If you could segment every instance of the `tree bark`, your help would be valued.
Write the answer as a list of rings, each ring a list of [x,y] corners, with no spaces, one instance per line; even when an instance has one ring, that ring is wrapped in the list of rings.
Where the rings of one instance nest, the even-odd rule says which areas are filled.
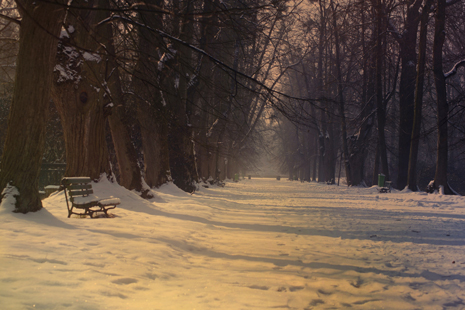
[[[422,112],[424,79],[426,60],[427,36],[427,27],[430,10],[433,0],[427,0],[422,10],[420,26],[420,35],[418,53],[418,68],[417,72],[414,111],[413,130],[412,128],[408,173],[408,188],[413,191],[417,191],[418,187],[417,186],[416,170],[419,146],[420,138],[421,120]]]
[[[45,133],[50,101],[50,92],[55,61],[56,49],[62,21],[64,16],[63,7],[47,2],[28,1],[17,1],[18,7],[22,17],[20,33],[19,53],[17,59],[16,76],[13,97],[8,120],[8,127],[0,167],[0,192],[9,184],[19,189],[19,195],[16,199],[15,212],[25,213],[41,209],[42,205],[38,191],[38,180],[44,147]]]
[[[55,68],[55,79],[52,89],[52,96],[62,122],[66,149],[67,166],[65,176],[87,176],[97,181],[104,172],[110,178],[111,172],[108,151],[105,136],[105,120],[112,108],[106,105],[104,86],[105,76],[105,67],[102,57],[105,53],[100,44],[102,37],[96,32],[95,25],[107,16],[107,12],[103,10],[87,10],[99,5],[99,3],[91,4],[84,1],[73,3],[81,9],[70,9],[68,13],[65,27],[69,30],[66,35],[62,35],[58,48],[57,59],[57,64]]]
[[[377,140],[376,146],[374,159],[373,174],[372,179],[372,183],[373,185],[377,185],[378,183],[379,165],[380,158],[379,151],[379,144]]]
[[[385,136],[386,110],[383,98],[382,78],[383,74],[383,55],[384,57],[382,42],[383,36],[385,32],[383,25],[382,7],[381,0],[377,0],[377,10],[378,14],[376,24],[376,48],[375,52],[376,56],[376,76],[375,80],[377,113],[378,127],[378,143],[382,173],[386,176],[386,180],[390,180],[389,173],[386,144]]]
[[[438,133],[437,142],[437,150],[436,169],[434,181],[435,188],[444,187],[444,194],[452,194],[448,184],[448,126],[447,126],[449,107],[448,108],[445,77],[443,69],[443,63],[442,52],[445,39],[445,22],[446,16],[445,12],[446,4],[446,0],[437,0],[436,11],[435,27],[433,47],[433,68],[437,97],[437,129]]]
[[[163,90],[165,94],[169,116],[169,122],[170,126],[168,136],[170,164],[171,175],[175,184],[184,191],[193,192],[196,188],[196,182],[198,182],[198,175],[195,156],[193,130],[191,122],[193,107],[193,98],[197,89],[198,84],[196,74],[192,68],[194,64],[192,57],[192,51],[185,46],[175,41],[173,46],[176,53],[173,58],[171,69],[163,79]],[[175,24],[181,31],[179,36],[182,41],[188,42],[192,39],[194,31],[193,26],[193,21],[188,19],[193,9],[193,4],[191,0],[183,0],[183,18]]]
[[[142,191],[142,180],[141,171],[137,161],[137,152],[131,140],[127,118],[124,110],[125,102],[124,102],[120,76],[116,59],[116,55],[114,45],[112,24],[106,23],[98,27],[98,31],[104,40],[103,44],[106,46],[106,54],[105,68],[105,82],[108,87],[107,93],[105,99],[113,105],[111,112],[108,118],[112,139],[114,145],[120,174],[119,184],[130,190]],[[110,4],[108,0],[103,0],[101,7],[110,9]],[[110,10],[106,13],[110,16]]]
[[[108,118],[112,138],[116,153],[120,175],[120,185],[130,190],[142,191],[142,177],[140,168],[137,162],[137,152],[131,139],[125,114],[121,88],[119,77],[114,77],[115,81],[109,81],[108,85],[110,90],[113,95],[112,99],[114,106],[111,114]]]
[[[142,143],[142,147],[144,158],[144,179],[149,187],[158,187],[170,180],[171,176],[169,160],[168,133],[168,119],[165,102],[160,88],[160,70],[162,70],[165,64],[164,58],[157,64],[159,57],[158,53],[164,46],[162,39],[150,29],[163,29],[162,16],[154,15],[144,10],[139,10],[139,16],[143,26],[138,26],[139,46],[139,57],[136,69],[134,81],[134,87],[137,98],[137,112],[141,133]],[[151,0],[146,2],[148,5],[152,5],[156,7],[162,7],[163,1],[157,0]]]
[[[323,101],[324,94],[323,67],[323,57],[325,45],[325,34],[326,24],[324,3],[320,0],[319,3],[320,18],[319,33],[318,58],[318,70],[317,74],[318,92],[318,96],[320,100],[320,122],[318,128],[319,132],[318,141],[318,182],[324,182],[325,176],[325,164],[324,166],[326,151],[325,146],[326,124],[326,118],[325,107],[327,103]]]
[[[192,122],[195,131],[194,136],[196,151],[197,166],[199,177],[206,180],[213,176],[211,168],[212,155],[207,132],[208,117],[211,112],[211,100],[208,96],[199,96],[200,93],[211,93],[211,85],[213,80],[211,74],[213,67],[212,62],[202,55],[199,55],[198,63],[200,67],[197,79],[198,87],[199,88],[192,100],[197,108],[193,111]],[[212,45],[217,27],[212,26],[215,21],[214,14],[210,14],[213,10],[213,0],[205,0],[203,11],[205,15],[202,17],[202,21],[200,25],[200,32],[201,36],[199,42],[199,48],[213,55]]]
[[[352,180],[352,176],[348,146],[347,135],[347,128],[345,114],[345,108],[343,90],[343,84],[341,66],[340,52],[339,39],[339,34],[337,26],[336,11],[333,6],[333,27],[335,43],[336,61],[337,90],[337,99],[341,121],[342,148],[344,156],[344,164],[348,186],[354,185]],[[332,6],[332,0],[331,3]],[[335,161],[334,164],[335,167]]]
[[[416,48],[418,25],[420,20],[419,15],[419,10],[422,0],[409,0],[408,4],[405,28],[399,41],[401,62],[401,76],[399,86],[399,113],[400,117],[399,124],[398,157],[398,165],[397,188],[404,189],[407,184],[408,176],[408,167],[412,132],[414,119],[415,83],[417,75],[417,57]]]
[[[363,60],[362,93],[362,103],[360,116],[361,124],[359,131],[349,137],[348,143],[349,153],[349,158],[351,169],[351,178],[352,185],[359,185],[364,182],[365,172],[365,163],[369,148],[369,142],[375,121],[375,114],[373,110],[374,106],[374,96],[373,67],[375,67],[373,64],[373,58],[365,42],[365,11],[367,9],[363,0],[360,4],[361,23],[362,27],[361,32],[361,44],[363,52]],[[369,42],[373,42],[372,38]]]

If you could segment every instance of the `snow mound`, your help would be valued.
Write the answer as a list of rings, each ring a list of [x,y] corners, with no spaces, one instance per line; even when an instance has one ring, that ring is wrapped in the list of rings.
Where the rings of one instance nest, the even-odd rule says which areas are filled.
[[[3,190],[0,196],[1,201],[0,206],[0,213],[8,212],[12,212],[15,208],[16,202],[16,197],[20,195],[18,189],[10,184],[8,184]]]

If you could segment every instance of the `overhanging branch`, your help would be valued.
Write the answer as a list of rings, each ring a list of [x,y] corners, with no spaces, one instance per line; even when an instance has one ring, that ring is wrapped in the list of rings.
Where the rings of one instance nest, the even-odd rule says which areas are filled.
[[[114,15],[105,19],[98,23],[99,26],[113,20],[120,19],[137,26],[144,27],[152,31],[158,33],[162,37],[167,38],[180,44],[185,46],[206,57],[216,64],[232,72],[238,76],[242,77],[254,83],[260,87],[268,93],[273,97],[282,96],[283,98],[310,102],[319,100],[315,99],[295,97],[279,91],[275,90],[267,86],[262,82],[253,77],[235,69],[203,50],[163,31],[158,29],[154,29],[146,25],[139,22],[133,20],[125,16],[118,15]]]
[[[21,25],[21,21],[16,19],[3,14],[0,14],[0,18],[2,18],[17,24],[20,25]]]
[[[461,66],[465,66],[465,59],[462,60],[456,63],[450,71],[444,74],[444,76],[446,79],[456,74],[459,67],[460,68]]]

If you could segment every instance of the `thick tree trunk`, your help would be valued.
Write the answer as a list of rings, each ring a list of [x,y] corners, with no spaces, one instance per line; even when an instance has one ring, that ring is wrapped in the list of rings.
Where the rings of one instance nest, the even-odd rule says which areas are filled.
[[[38,190],[38,180],[44,147],[45,133],[50,101],[50,91],[55,61],[56,49],[62,21],[64,16],[63,7],[46,2],[29,1],[17,1],[22,17],[20,32],[19,53],[17,59],[15,86],[8,122],[8,127],[0,167],[0,192],[9,184],[19,189],[19,195],[16,199],[15,212],[25,213],[40,210],[42,206]]]
[[[316,181],[316,167],[318,155],[318,125],[316,120],[316,114],[315,105],[311,103],[310,108],[310,115],[314,116],[313,128],[307,131],[307,136],[306,140],[308,145],[307,155],[308,153],[308,181]],[[312,86],[308,78],[308,74],[305,67],[302,62],[302,71],[304,75],[305,87],[307,91],[307,96],[310,98],[312,95]]]
[[[83,78],[76,90],[73,82],[62,82],[54,84],[53,98],[62,122],[65,142],[67,166],[65,176],[87,176],[95,180],[99,179],[101,174],[106,172],[109,177],[110,171],[108,153],[105,138],[105,116],[103,103],[103,99],[99,93],[92,87],[93,83],[86,80],[83,73]]]
[[[137,152],[131,140],[127,118],[125,114],[122,88],[115,51],[112,24],[106,23],[97,27],[97,30],[103,39],[103,43],[106,47],[106,60],[101,64],[105,66],[105,82],[108,87],[105,98],[109,104],[113,104],[112,110],[108,118],[112,139],[116,154],[120,176],[119,177],[119,184],[130,190],[142,191],[142,180],[141,171],[137,161]],[[102,0],[101,8],[110,8],[109,0]],[[106,13],[110,16],[110,10]]]
[[[157,66],[156,60],[160,59],[158,52],[164,47],[164,43],[158,35],[151,31],[151,29],[162,29],[162,16],[153,14],[145,10],[140,10],[139,13],[143,26],[138,26],[139,42],[139,57],[134,80],[134,87],[137,98],[137,112],[141,133],[142,143],[142,147],[144,158],[144,177],[146,182],[149,187],[158,187],[165,183],[171,179],[169,160],[168,133],[168,117],[166,107],[166,103],[160,91],[160,70],[163,70],[166,59],[161,59]],[[147,5],[152,5],[155,7],[162,7],[163,1],[157,0],[146,1]]]
[[[168,133],[170,166],[173,182],[181,189],[188,192],[193,192],[196,187],[194,183],[198,181],[198,177],[195,160],[193,140],[191,128],[187,124],[186,114],[181,110],[176,114],[172,114],[171,125]]]
[[[218,92],[216,95],[220,97],[226,97],[225,102],[218,108],[221,113],[210,129],[214,131],[216,141],[215,147],[215,159],[216,167],[215,178],[220,180],[222,176],[227,177],[227,171],[223,168],[223,174],[221,170],[224,166],[223,162],[229,160],[228,155],[228,148],[226,145],[228,142],[227,137],[228,131],[227,129],[229,121],[232,116],[233,101],[235,100],[236,86],[236,81],[235,76],[230,76],[229,74],[221,73],[215,82],[218,84]],[[229,41],[235,45],[230,45],[228,46],[230,53],[224,53],[229,55],[231,54],[235,56],[230,60],[232,63],[232,67],[234,71],[238,71],[240,44],[240,40],[236,38],[236,34],[230,33],[224,33],[224,38],[230,40],[233,36],[235,40]],[[230,87],[222,87],[222,85],[227,85]]]
[[[162,82],[162,90],[167,103],[169,125],[168,138],[170,169],[174,184],[183,190],[189,192],[193,192],[196,188],[195,182],[198,182],[198,175],[195,155],[193,130],[191,122],[193,107],[193,98],[196,92],[198,84],[195,74],[199,74],[192,69],[194,63],[191,50],[182,44],[175,42],[173,44],[174,52],[171,60],[167,63],[169,68],[164,69],[160,79]],[[189,0],[184,0],[182,5],[183,9],[183,19],[176,22],[176,27],[180,29],[180,39],[186,42],[192,41],[193,33],[193,28],[192,21],[189,20],[193,7],[193,3]]]
[[[140,168],[137,162],[137,153],[129,133],[122,100],[121,101],[122,95],[120,92],[118,99],[118,90],[121,90],[118,84],[115,80],[115,85],[108,84],[110,91],[113,87],[114,89],[111,94],[115,94],[113,98],[113,102],[116,106],[112,107],[112,113],[108,118],[112,138],[116,153],[120,175],[120,185],[121,185],[130,190],[142,191],[142,178]]]
[[[137,110],[138,119],[141,133],[142,143],[142,147],[144,158],[144,178],[149,188],[158,187],[172,179],[171,178],[169,160],[168,137],[168,130],[167,121],[163,114],[165,114],[163,106],[158,111],[148,102],[150,95],[145,99],[140,99]],[[135,89],[138,94],[144,94],[149,86],[139,85],[140,81],[135,81]],[[154,101],[153,105],[158,104]],[[160,91],[154,90],[158,93]]]
[[[382,43],[383,39],[384,31],[383,22],[383,18],[381,14],[382,10],[381,0],[377,0],[378,7],[377,9],[378,13],[376,31],[377,34],[376,39],[376,76],[375,80],[376,88],[376,101],[377,109],[378,131],[378,144],[381,163],[381,169],[382,173],[386,176],[386,180],[390,180],[389,173],[385,135],[386,110],[383,98],[382,78],[383,74],[383,58],[384,56]]]
[[[319,12],[320,16],[319,34],[318,57],[317,85],[318,99],[320,99],[320,120],[319,124],[318,151],[319,149],[318,158],[318,182],[324,182],[325,176],[325,164],[324,166],[326,151],[325,146],[326,124],[326,119],[325,106],[328,104],[322,100],[325,94],[324,90],[323,63],[323,57],[325,45],[325,37],[326,23],[324,1],[319,0]]]
[[[195,137],[196,145],[197,161],[199,177],[206,180],[214,176],[213,171],[211,168],[212,157],[212,150],[209,144],[210,140],[208,136],[207,127],[208,109],[206,103],[200,103],[204,111],[199,113],[201,114],[200,119],[194,126],[199,129]]]
[[[373,58],[369,52],[365,40],[365,19],[366,9],[365,2],[360,2],[360,13],[362,18],[361,43],[363,49],[364,61],[363,65],[362,100],[361,115],[360,113],[361,125],[359,131],[352,135],[348,141],[349,155],[349,163],[351,167],[351,176],[350,178],[353,185],[359,185],[364,182],[365,172],[365,163],[368,152],[371,135],[374,124],[375,123],[373,110],[374,104],[373,96],[374,98],[373,67]]]
[[[343,92],[343,84],[341,66],[340,53],[339,38],[339,34],[337,24],[337,20],[336,11],[331,0],[331,5],[333,9],[333,27],[335,44],[336,64],[337,90],[337,98],[338,106],[341,122],[342,149],[344,157],[344,163],[347,181],[348,186],[354,185],[352,179],[352,168],[350,164],[350,160],[347,137],[347,128],[345,114],[345,106]]]
[[[325,177],[324,182],[334,184],[335,180],[336,158],[337,157],[335,143],[336,144],[334,131],[335,123],[330,113],[326,115],[328,121],[327,124],[327,135],[325,138],[325,144],[326,148],[325,155]]]
[[[318,182],[324,182],[325,178],[325,164],[324,166],[326,153],[325,144],[325,137],[324,133],[320,131],[319,133],[318,140],[318,152],[319,150],[318,157]],[[322,112],[322,115],[324,115],[324,112]],[[324,118],[324,116],[321,117]]]
[[[313,138],[313,143],[314,149],[312,161],[312,166],[311,178],[313,182],[316,182],[317,180],[317,160],[318,156],[317,149],[318,143],[317,139],[319,139],[315,136],[314,140]]]
[[[418,66],[416,82],[415,101],[415,105],[413,127],[411,138],[410,154],[408,172],[408,188],[413,191],[417,191],[416,169],[420,138],[421,120],[422,113],[424,78],[426,59],[427,37],[427,29],[429,13],[433,0],[427,0],[423,8],[421,17],[419,45]]]
[[[368,101],[363,108],[361,116],[362,118],[362,123],[360,129],[356,134],[351,136],[348,141],[348,146],[350,153],[349,159],[349,163],[351,167],[351,181],[352,185],[359,185],[363,183],[365,176],[365,161],[368,153],[369,139],[370,139],[374,123],[375,123],[373,109],[373,100],[368,98]]]
[[[435,188],[444,187],[444,194],[452,194],[448,184],[448,128],[447,124],[449,108],[448,107],[445,77],[443,67],[442,51],[445,39],[445,22],[446,16],[445,12],[446,4],[446,0],[438,0],[436,8],[437,9],[436,13],[435,30],[433,48],[433,67],[437,96],[437,128],[438,132],[437,145],[437,152],[436,169],[434,181]]]
[[[375,155],[374,158],[373,174],[372,179],[372,185],[377,185],[378,183],[379,165],[380,158],[379,151],[379,144],[377,140]]]
[[[59,44],[57,58],[57,65],[55,69],[55,79],[52,89],[53,99],[62,121],[66,149],[67,166],[65,176],[88,176],[95,180],[99,179],[102,173],[106,173],[109,178],[111,174],[108,152],[105,137],[105,120],[112,108],[106,105],[107,101],[104,97],[105,66],[102,57],[104,53],[99,43],[102,39],[93,27],[108,14],[104,11],[85,11],[92,8],[87,2],[81,1],[74,4],[83,8],[81,10],[69,10],[65,27],[72,30],[62,37]]]
[[[400,45],[401,69],[401,76],[399,86],[399,110],[400,120],[399,119],[398,163],[397,188],[404,189],[407,184],[408,176],[408,167],[410,151],[411,137],[413,128],[414,116],[415,84],[417,73],[417,60],[416,47],[419,18],[419,8],[421,4],[421,0],[413,0],[407,10],[405,29],[402,34],[402,38],[399,41]]]
[[[209,137],[207,135],[207,131],[208,117],[211,112],[211,104],[209,96],[204,94],[211,93],[211,88],[212,80],[211,74],[213,70],[213,63],[205,57],[198,55],[199,74],[197,78],[198,88],[192,101],[193,105],[197,107],[192,114],[192,124],[195,131],[194,136],[198,173],[200,178],[206,180],[213,176],[213,170],[211,170],[212,153],[211,152]],[[215,14],[210,14],[213,10],[213,0],[205,0],[203,11],[205,14],[200,25],[200,32],[201,36],[199,42],[199,47],[211,55],[213,55],[214,51],[212,45],[217,28],[213,26],[215,19]],[[198,95],[202,92],[203,96]]]

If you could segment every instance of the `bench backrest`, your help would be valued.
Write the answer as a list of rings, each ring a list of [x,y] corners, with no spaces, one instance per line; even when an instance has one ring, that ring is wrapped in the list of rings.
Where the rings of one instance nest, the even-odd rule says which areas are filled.
[[[85,197],[93,193],[91,182],[91,179],[88,177],[66,177],[62,179],[62,185],[63,185],[65,189],[65,193],[67,192],[71,201],[73,201],[74,196],[75,197]]]

